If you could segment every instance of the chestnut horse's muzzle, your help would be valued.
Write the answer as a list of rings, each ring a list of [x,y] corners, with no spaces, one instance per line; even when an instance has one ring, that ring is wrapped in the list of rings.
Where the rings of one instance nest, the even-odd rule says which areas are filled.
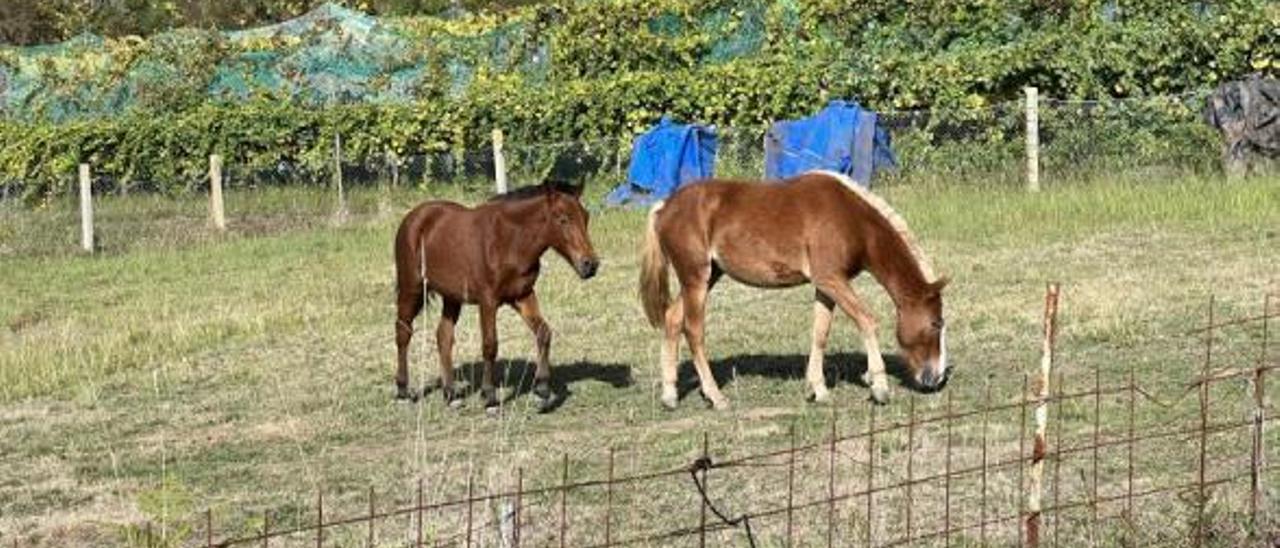
[[[917,382],[921,388],[931,392],[940,390],[945,386],[951,375],[951,368],[946,369],[942,374],[936,373],[934,367],[926,367],[921,371]]]
[[[598,270],[599,266],[599,262],[595,257],[590,257],[579,260],[575,266],[575,267],[580,278],[584,280],[592,278]]]

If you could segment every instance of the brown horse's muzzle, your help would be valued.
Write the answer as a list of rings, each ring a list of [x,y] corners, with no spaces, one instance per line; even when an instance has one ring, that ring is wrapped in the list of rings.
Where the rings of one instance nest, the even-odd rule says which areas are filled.
[[[575,268],[580,278],[584,280],[592,278],[598,270],[599,266],[599,261],[594,257],[586,257],[576,262]]]

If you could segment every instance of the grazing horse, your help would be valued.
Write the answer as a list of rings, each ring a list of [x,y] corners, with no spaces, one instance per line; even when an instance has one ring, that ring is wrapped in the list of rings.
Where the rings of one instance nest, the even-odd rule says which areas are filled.
[[[936,279],[902,220],[885,202],[839,173],[814,171],[774,184],[754,184],[714,179],[682,188],[667,200],[652,206],[642,257],[640,292],[646,315],[652,327],[665,329],[665,340],[661,351],[662,403],[669,408],[677,406],[677,361],[681,331],[688,342],[703,394],[717,410],[728,406],[714,379],[704,349],[705,308],[708,293],[723,273],[747,285],[763,288],[786,288],[809,282],[816,287],[811,349],[806,374],[813,400],[823,402],[829,399],[823,372],[823,356],[835,305],[852,318],[862,334],[868,358],[867,379],[874,402],[886,403],[889,395],[884,362],[877,342],[877,320],[848,283],[863,270],[868,270],[891,296],[898,312],[897,337],[915,383],[927,389],[940,389],[948,377],[941,293],[947,279]],[[679,299],[671,301],[667,270],[673,269],[681,287]]]
[[[412,324],[431,294],[440,295],[443,305],[436,333],[443,397],[451,408],[462,403],[454,387],[452,352],[455,326],[463,303],[478,305],[482,338],[483,370],[482,394],[488,409],[498,405],[493,377],[494,363],[497,353],[496,314],[501,305],[511,305],[518,311],[536,338],[537,354],[534,393],[546,406],[550,398],[549,350],[553,333],[541,315],[535,290],[542,255],[550,248],[570,263],[583,280],[593,277],[599,264],[588,234],[589,215],[580,202],[581,187],[548,181],[541,185],[521,188],[495,197],[473,209],[448,201],[430,201],[419,204],[403,218],[394,242],[397,277],[397,302],[396,337],[398,365],[395,377],[398,398],[409,399],[407,352],[413,332]]]

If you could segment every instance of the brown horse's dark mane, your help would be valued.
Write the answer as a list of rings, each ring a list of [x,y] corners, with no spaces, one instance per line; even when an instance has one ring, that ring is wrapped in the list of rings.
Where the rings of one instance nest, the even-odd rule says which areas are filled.
[[[515,201],[544,196],[547,192],[558,192],[570,195],[576,195],[581,189],[577,186],[562,180],[548,180],[538,185],[528,186],[517,188],[504,193],[491,196],[487,201],[490,202],[504,202]]]

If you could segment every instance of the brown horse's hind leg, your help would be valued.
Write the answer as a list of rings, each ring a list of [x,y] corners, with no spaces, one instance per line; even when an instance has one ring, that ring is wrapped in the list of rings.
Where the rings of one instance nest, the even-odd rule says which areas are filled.
[[[832,314],[835,303],[832,299],[820,291],[816,291],[814,306],[814,321],[812,331],[812,341],[806,373],[806,377],[811,389],[811,396],[815,402],[824,403],[829,401],[829,392],[826,386],[823,368],[825,350],[832,320]]]
[[[424,303],[423,292],[416,286],[411,286],[402,290],[398,296],[396,325],[397,365],[395,380],[397,390],[396,399],[414,399],[408,388],[408,350],[413,334],[413,322],[423,307]]]
[[[705,305],[710,286],[714,282],[709,275],[695,279],[682,280],[682,295],[684,311],[684,332],[692,354],[695,368],[699,377],[702,392],[716,410],[726,410],[729,406],[728,400],[720,391],[705,354]]]
[[[496,304],[481,302],[480,307],[480,320],[482,336],[482,346],[483,368],[481,389],[486,411],[495,411],[499,403],[494,382],[494,374],[495,362],[498,350],[498,343],[496,331],[496,316],[497,308]]]
[[[662,385],[661,402],[667,409],[675,409],[678,403],[678,392],[676,384],[678,379],[679,346],[681,333],[683,328],[684,305],[682,299],[677,299],[667,308],[664,325],[664,339],[661,354],[660,362]]]
[[[536,294],[531,293],[526,298],[517,301],[514,305],[535,337],[537,349],[537,361],[533,391],[535,396],[540,400],[543,407],[549,404],[551,397],[549,380],[550,376],[549,352],[553,334],[551,329],[541,315]]]
[[[462,399],[458,397],[455,389],[452,351],[454,342],[454,332],[461,308],[461,303],[444,298],[442,305],[441,318],[436,331],[439,364],[441,371],[441,384],[443,397],[447,405],[451,407],[456,407],[462,404]]]
[[[831,278],[817,283],[819,289],[828,296],[835,300],[842,310],[852,318],[862,334],[868,361],[867,379],[871,388],[873,402],[881,404],[888,403],[888,387],[884,362],[878,344],[877,332],[878,323],[848,284],[847,280]]]

